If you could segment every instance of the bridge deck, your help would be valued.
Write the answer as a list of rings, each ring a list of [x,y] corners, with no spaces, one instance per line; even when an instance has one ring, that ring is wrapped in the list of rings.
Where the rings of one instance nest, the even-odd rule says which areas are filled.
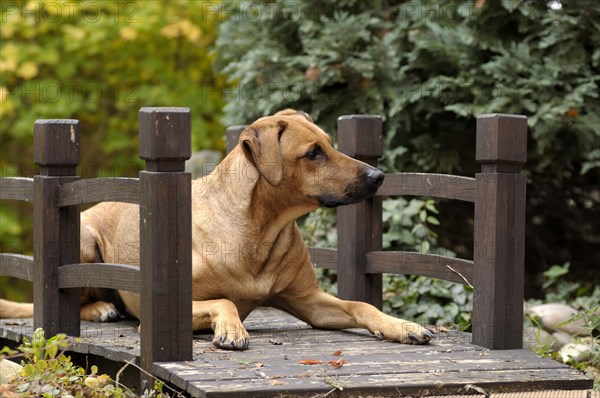
[[[194,361],[155,364],[154,370],[156,375],[195,397],[236,397],[333,396],[348,393],[352,396],[384,396],[468,394],[484,394],[547,390],[583,390],[592,388],[592,380],[569,367],[548,359],[540,358],[528,350],[514,350],[492,351],[470,344],[470,334],[458,332],[438,332],[433,343],[425,346],[411,346],[379,341],[366,332],[360,330],[338,331],[317,330],[280,311],[269,309],[258,309],[244,322],[251,335],[250,349],[242,352],[224,351],[212,348],[210,333],[196,335],[194,341]],[[108,324],[82,323],[82,340],[73,345],[73,352],[106,358],[114,362],[139,361],[139,339],[136,321],[122,321]],[[31,320],[1,320],[0,325],[0,337],[15,341],[32,333]],[[587,392],[580,391],[581,396],[590,396]]]

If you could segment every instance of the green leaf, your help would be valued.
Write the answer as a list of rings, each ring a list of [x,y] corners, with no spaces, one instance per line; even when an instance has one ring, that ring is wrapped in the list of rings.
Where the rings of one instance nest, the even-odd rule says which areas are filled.
[[[570,263],[566,261],[562,266],[556,265],[551,266],[548,270],[543,273],[547,279],[544,283],[542,287],[547,288],[556,283],[559,278],[569,273]]]
[[[440,225],[440,223],[438,219],[436,217],[432,216],[428,216],[427,219],[426,219],[429,224],[436,225]]]

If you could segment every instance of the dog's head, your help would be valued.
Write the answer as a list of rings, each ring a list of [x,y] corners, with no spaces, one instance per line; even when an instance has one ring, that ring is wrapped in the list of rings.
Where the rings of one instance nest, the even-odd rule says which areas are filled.
[[[330,207],[355,203],[373,196],[383,181],[384,173],[378,169],[341,153],[335,149],[331,138],[313,122],[310,116],[303,112],[288,109],[271,116],[260,118],[242,132],[239,143],[245,155],[256,168],[261,178],[267,184],[269,189],[278,190],[283,196],[280,200],[299,205],[303,204],[313,207],[323,206]]]

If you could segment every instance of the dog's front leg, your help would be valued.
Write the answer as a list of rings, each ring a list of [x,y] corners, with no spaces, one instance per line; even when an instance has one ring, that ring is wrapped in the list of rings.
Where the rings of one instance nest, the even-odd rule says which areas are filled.
[[[212,328],[214,331],[213,345],[219,348],[233,350],[246,350],[249,346],[249,335],[242,323],[236,305],[228,299],[216,299],[215,300],[197,301],[193,301],[192,312],[192,326],[194,331],[203,329]]]
[[[272,304],[277,307],[286,310],[314,327],[326,329],[338,329],[363,328],[368,330],[380,339],[399,342],[406,344],[425,344],[433,338],[432,333],[425,328],[415,323],[389,316],[380,311],[373,306],[362,302],[342,300],[315,288],[310,292],[305,292],[301,294],[285,294]]]

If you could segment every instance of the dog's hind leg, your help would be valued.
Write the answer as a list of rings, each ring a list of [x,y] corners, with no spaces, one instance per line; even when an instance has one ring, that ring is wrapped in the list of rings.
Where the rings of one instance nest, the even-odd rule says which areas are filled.
[[[3,299],[0,299],[0,319],[5,318],[28,318],[33,317],[33,303],[19,303]]]
[[[215,299],[217,300],[193,301],[192,306],[192,324],[193,330],[198,330],[212,328],[214,331],[213,345],[219,348],[233,350],[246,350],[249,346],[249,335],[242,323],[238,310],[235,304],[229,300],[225,299]]]
[[[80,298],[81,305],[80,310],[80,318],[87,321],[98,322],[114,321],[120,318],[120,314],[115,306],[112,302],[102,300],[100,292],[107,289],[86,288],[82,288]],[[104,261],[101,253],[100,240],[96,230],[87,223],[82,215],[81,230],[81,263],[99,263]]]

